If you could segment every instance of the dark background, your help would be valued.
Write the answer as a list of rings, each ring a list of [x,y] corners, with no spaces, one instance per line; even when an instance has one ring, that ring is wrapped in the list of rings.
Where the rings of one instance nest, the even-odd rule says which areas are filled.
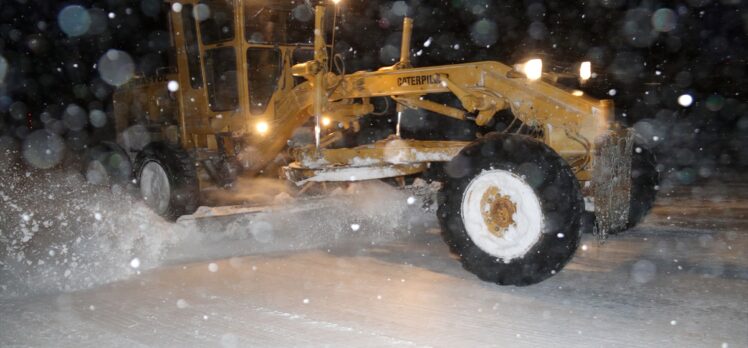
[[[342,0],[336,51],[345,53],[347,72],[392,64],[398,56],[402,18],[406,14],[415,20],[412,49],[414,66],[494,60],[515,64],[531,56],[542,56],[546,68],[562,72],[582,60],[591,60],[598,75],[584,90],[594,96],[615,99],[618,120],[637,129],[644,141],[658,153],[664,171],[675,185],[711,177],[722,170],[746,169],[748,161],[748,93],[746,74],[748,15],[744,0],[637,1],[615,0],[567,1],[500,1],[478,0],[427,1],[384,1]],[[0,85],[0,146],[18,148],[32,131],[45,128],[63,137],[67,150],[80,151],[103,138],[111,137],[111,122],[99,128],[89,124],[77,131],[66,127],[66,112],[110,111],[113,87],[101,79],[95,64],[112,47],[129,53],[139,73],[149,73],[166,64],[169,38],[161,0],[49,1],[3,0],[0,6],[0,55],[6,61],[5,76]],[[79,5],[87,9],[92,23],[84,35],[71,37],[61,30],[57,15],[69,5]],[[411,117],[405,126],[416,133],[439,129],[450,137],[462,137],[462,129],[439,119]],[[366,134],[378,137],[391,128],[391,119],[372,120]],[[679,95],[690,94],[695,102],[686,108],[677,103]],[[4,65],[0,59],[0,76]]]

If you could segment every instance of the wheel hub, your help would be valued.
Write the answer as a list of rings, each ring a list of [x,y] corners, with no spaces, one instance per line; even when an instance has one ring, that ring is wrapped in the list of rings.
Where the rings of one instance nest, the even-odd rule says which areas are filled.
[[[496,169],[497,170],[485,170],[471,180],[464,191],[461,207],[461,215],[465,230],[471,241],[483,251],[506,262],[518,257],[525,255],[540,238],[544,221],[544,215],[537,195],[533,188],[520,177],[508,171]]]
[[[171,189],[168,177],[161,165],[156,162],[148,162],[141,171],[140,178],[140,187],[141,193],[147,205],[151,207],[157,214],[163,214],[168,210],[171,196]]]
[[[481,199],[481,212],[484,222],[490,233],[500,238],[503,236],[507,228],[515,223],[513,216],[517,210],[516,204],[506,195],[502,195],[498,187],[492,186],[485,191]]]

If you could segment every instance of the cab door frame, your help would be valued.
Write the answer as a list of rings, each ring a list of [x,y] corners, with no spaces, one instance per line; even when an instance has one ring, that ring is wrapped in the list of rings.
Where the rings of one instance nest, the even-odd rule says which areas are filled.
[[[181,11],[174,11],[172,6],[170,14],[173,27],[172,36],[176,47],[179,76],[178,81],[180,87],[178,93],[180,131],[180,142],[185,149],[198,148],[213,150],[217,148],[215,133],[239,131],[236,126],[245,124],[245,113],[241,110],[247,110],[248,106],[247,92],[248,88],[246,78],[246,66],[243,62],[241,50],[244,34],[241,18],[242,14],[241,6],[236,6],[241,0],[179,0]],[[207,54],[211,50],[230,46],[234,50],[236,79],[236,107],[232,110],[224,110],[214,111],[210,106],[209,100]],[[218,1],[222,1],[228,4],[233,10],[233,38],[219,42],[207,44],[203,42],[203,32],[202,23],[194,17],[194,11],[199,5]],[[201,82],[199,86],[193,87],[191,82],[190,59],[185,36],[187,28],[183,20],[187,18],[192,21],[197,46],[200,78]]]

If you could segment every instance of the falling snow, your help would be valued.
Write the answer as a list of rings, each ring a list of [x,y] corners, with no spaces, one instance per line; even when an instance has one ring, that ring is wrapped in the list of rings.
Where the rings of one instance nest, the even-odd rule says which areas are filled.
[[[191,34],[173,19],[188,18],[198,28],[248,38],[253,50],[277,51],[272,39],[286,21],[300,32],[282,36],[294,49],[276,57],[285,66],[309,59],[316,1],[292,1],[278,9],[229,14],[215,1],[164,4],[159,0],[58,2],[5,0],[0,8],[0,322],[0,346],[89,346],[93,345],[204,346],[542,346],[552,342],[561,346],[748,346],[746,331],[746,171],[748,167],[747,20],[742,1],[631,2],[612,0],[575,3],[539,1],[343,1],[330,5],[328,27],[335,21],[332,72],[372,71],[399,62],[404,16],[414,19],[410,65],[417,67],[498,60],[512,67],[531,58],[541,59],[546,78],[557,77],[578,98],[611,99],[615,114],[601,116],[635,129],[637,155],[654,154],[659,181],[654,212],[643,223],[602,243],[585,233],[569,266],[556,265],[543,272],[553,277],[529,287],[502,287],[486,283],[462,269],[456,257],[487,258],[480,249],[456,256],[453,240],[444,245],[435,213],[443,202],[423,192],[449,177],[460,177],[436,165],[429,167],[420,190],[407,191],[390,183],[370,181],[334,188],[335,196],[299,201],[286,183],[262,179],[233,182],[212,191],[231,190],[246,205],[253,199],[277,207],[248,217],[209,222],[185,217],[174,223],[157,216],[140,197],[137,156],[159,128],[181,141],[209,142],[211,149],[219,147],[217,136],[194,140],[174,129],[179,109],[211,116],[195,125],[229,134],[241,129],[240,114],[263,119],[267,113],[217,107],[214,93],[236,81],[245,95],[220,95],[267,110],[285,107],[278,99],[259,100],[246,42],[234,53],[239,65],[218,73],[209,67],[213,50],[232,49],[231,40],[206,45],[210,32],[197,33],[196,71],[175,55],[191,48],[173,46]],[[536,119],[513,121],[513,113],[532,115],[533,104],[513,105],[482,127],[473,122],[479,110],[467,110],[459,98],[443,93],[421,98],[459,111],[469,122],[436,117],[434,113],[374,97],[375,112],[351,124],[337,120],[329,126],[342,134],[335,146],[361,145],[390,137],[471,141],[503,130],[548,139],[569,130],[534,126]],[[112,105],[116,92],[153,85],[153,101],[130,99],[123,105]],[[357,166],[339,175],[324,173],[316,179],[364,180],[363,174],[382,174],[358,160]],[[267,91],[308,87],[302,79],[287,75]],[[220,22],[248,15],[255,27],[231,28]],[[288,145],[310,145],[311,129],[301,129]],[[151,121],[147,126],[130,124],[118,135],[123,111],[134,119]],[[545,170],[528,161],[518,167],[531,180]],[[577,230],[562,233],[555,229],[542,238],[569,241]],[[517,86],[529,82],[510,73],[489,71]],[[591,62],[591,79],[578,79],[580,62]],[[205,159],[216,155],[208,150],[193,163],[199,170],[208,171]],[[127,144],[121,153],[100,154],[111,143]],[[514,90],[503,90],[490,98],[493,107]],[[347,80],[335,87],[338,92],[362,87]],[[559,218],[551,213],[541,223],[554,228]],[[265,132],[278,130],[276,120],[264,120]],[[483,93],[489,89],[482,83],[462,88]],[[580,154],[598,139],[582,139]],[[243,134],[241,142],[258,140],[256,134]],[[544,187],[549,196],[560,197],[555,187]],[[287,165],[286,155],[278,155],[275,165]],[[595,230],[593,219],[579,228]],[[462,223],[440,215],[447,225]]]

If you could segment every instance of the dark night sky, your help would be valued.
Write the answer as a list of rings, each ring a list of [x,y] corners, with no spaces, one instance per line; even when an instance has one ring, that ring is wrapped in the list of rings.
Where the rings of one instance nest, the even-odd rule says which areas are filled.
[[[500,1],[478,0],[420,1],[381,1],[343,0],[338,50],[354,47],[355,54],[349,52],[346,59],[348,71],[391,64],[390,58],[398,55],[402,14],[415,18],[413,45],[415,66],[486,60],[516,63],[531,55],[541,55],[549,67],[560,68],[582,60],[591,60],[600,77],[588,87],[588,94],[615,99],[620,119],[631,126],[639,122],[638,130],[660,135],[666,141],[653,145],[672,156],[672,166],[698,172],[703,166],[748,165],[748,156],[741,149],[748,145],[748,83],[746,77],[748,14],[745,2],[739,0],[638,1],[615,0],[569,1]],[[138,71],[152,71],[164,62],[162,52],[169,44],[160,0],[49,1],[3,0],[0,6],[0,56],[7,62],[0,90],[0,135],[21,141],[32,128],[48,127],[51,119],[61,120],[66,109],[73,103],[87,112],[110,109],[112,87],[102,80],[94,65],[107,50],[114,48],[127,52],[135,62]],[[57,15],[69,5],[80,5],[88,10],[92,25],[83,36],[69,37],[61,30]],[[677,104],[678,96],[688,93],[695,101],[688,109]],[[96,136],[88,136],[88,140],[79,140],[70,147],[82,146]],[[685,146],[691,153],[676,155]]]

